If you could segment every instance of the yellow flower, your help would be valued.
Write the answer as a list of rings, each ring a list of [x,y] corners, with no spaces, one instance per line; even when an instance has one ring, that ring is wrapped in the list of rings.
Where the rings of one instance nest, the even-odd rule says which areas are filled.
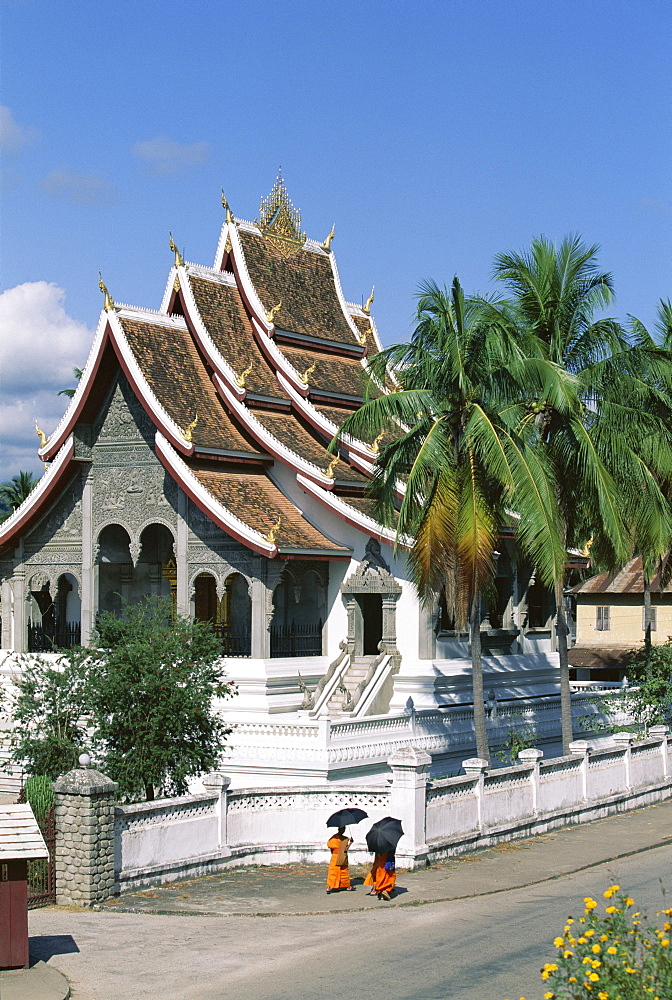
[[[628,974],[637,974],[637,970],[628,966],[626,966],[625,971]]]
[[[609,905],[611,906],[606,907],[605,912],[610,915],[616,912],[618,912],[617,908],[613,905]]]
[[[544,994],[544,1000],[554,1000],[555,996],[555,993],[549,991]]]
[[[601,950],[601,946],[596,943],[592,945],[591,950],[594,954],[599,954]]]
[[[564,938],[562,937],[556,937],[553,942],[554,946],[555,946],[559,948],[563,946],[564,944]]]
[[[587,929],[584,933],[585,936],[588,937],[594,935],[594,929],[590,928],[592,929]]]
[[[604,934],[602,934],[599,939],[602,942],[606,942],[608,939],[608,935]]]
[[[568,958],[573,956],[573,952],[569,950],[565,950],[563,954],[563,957]]]
[[[590,897],[585,897],[584,900],[586,912],[589,912],[597,907],[597,902]]]
[[[595,982],[599,981],[599,977],[598,973],[594,972],[590,972],[589,977],[590,981]]]
[[[587,956],[582,960],[582,964],[590,964],[591,962],[591,958],[588,956]]]
[[[545,970],[541,972],[541,977],[544,981],[550,978],[550,972],[549,972]]]
[[[581,936],[578,940],[578,943],[583,944],[587,943],[587,939],[585,936]]]
[[[571,976],[568,978],[568,982],[571,984],[578,982],[575,976]]]
[[[670,922],[665,922],[663,925],[663,929],[664,931],[668,931],[672,929],[672,924],[668,923]]]
[[[611,947],[607,948],[607,953],[611,955],[616,955],[617,953],[617,948],[613,946],[609,946]]]
[[[634,905],[635,900],[630,897],[626,897],[625,901],[624,902],[626,906],[630,906]]]
[[[609,995],[608,993],[604,991],[600,991],[600,993],[598,993],[598,1000],[609,1000]]]
[[[670,942],[669,943],[669,939],[664,938],[660,942],[661,947],[668,947]]]
[[[593,960],[591,963],[592,968],[596,969],[600,967],[602,963],[598,960]]]

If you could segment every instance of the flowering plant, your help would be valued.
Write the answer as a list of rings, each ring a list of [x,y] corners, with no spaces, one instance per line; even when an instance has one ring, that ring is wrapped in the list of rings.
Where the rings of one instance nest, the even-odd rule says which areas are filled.
[[[670,952],[670,939],[672,935],[672,908],[659,913],[662,925],[659,929],[649,926],[647,918],[634,909],[636,903],[631,897],[620,894],[620,886],[612,885],[603,894],[605,901],[604,915],[600,913],[598,902],[590,897],[584,899],[584,914],[576,920],[569,918],[561,935],[554,940],[557,953],[554,961],[546,963],[540,973],[548,990],[543,995],[545,1000],[573,1000],[589,998],[596,1000],[669,1000],[672,996],[672,958]]]

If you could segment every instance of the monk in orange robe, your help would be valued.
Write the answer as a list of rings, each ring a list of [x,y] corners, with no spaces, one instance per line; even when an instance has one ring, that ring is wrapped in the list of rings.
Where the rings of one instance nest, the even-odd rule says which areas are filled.
[[[345,836],[345,827],[340,827],[335,835],[328,840],[327,847],[332,852],[327,877],[327,895],[333,891],[343,889],[352,891],[349,873],[347,851],[353,840]]]
[[[376,854],[370,873],[365,878],[364,885],[373,887],[368,895],[377,895],[379,899],[389,900],[396,884],[396,872],[394,862],[394,855],[390,853]]]

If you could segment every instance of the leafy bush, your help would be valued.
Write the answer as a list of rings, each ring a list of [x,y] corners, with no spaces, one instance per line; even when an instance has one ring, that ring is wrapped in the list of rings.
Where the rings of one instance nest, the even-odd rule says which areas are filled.
[[[628,668],[628,676],[631,683],[637,686],[637,690],[629,691],[626,695],[626,705],[645,735],[651,725],[668,724],[672,719],[672,639],[664,644],[651,646],[650,651],[642,650],[635,655]]]
[[[662,927],[650,927],[646,917],[634,909],[635,903],[631,897],[619,894],[620,886],[612,885],[603,894],[607,904],[603,915],[599,913],[597,901],[586,896],[584,914],[576,920],[569,918],[561,935],[554,940],[557,953],[555,960],[545,964],[541,972],[547,990],[543,995],[546,1000],[575,1000],[589,998],[597,1000],[669,1000],[672,996],[672,961],[670,945],[672,909],[661,911]]]

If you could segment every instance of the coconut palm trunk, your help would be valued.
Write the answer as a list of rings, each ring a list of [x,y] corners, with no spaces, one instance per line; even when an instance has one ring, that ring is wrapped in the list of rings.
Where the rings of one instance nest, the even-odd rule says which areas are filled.
[[[564,606],[563,581],[557,580],[555,586],[556,616],[556,634],[559,659],[560,692],[561,700],[561,723],[563,754],[568,755],[570,751],[569,746],[573,739],[573,725],[568,653],[568,631]]]
[[[474,596],[470,611],[470,645],[472,669],[472,679],[474,722],[476,742],[476,752],[478,757],[490,763],[490,751],[487,733],[482,662],[481,617],[481,594],[478,590]]]
[[[652,617],[651,594],[651,585],[649,573],[644,569],[643,576],[644,614],[644,643],[646,659],[646,670],[650,667],[652,643]]]

